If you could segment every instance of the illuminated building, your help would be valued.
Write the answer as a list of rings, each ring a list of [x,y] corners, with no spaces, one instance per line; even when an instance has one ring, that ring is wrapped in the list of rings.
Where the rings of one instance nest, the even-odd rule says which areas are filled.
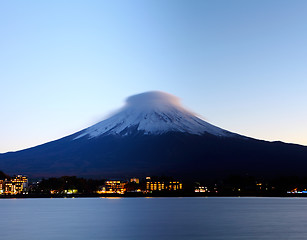
[[[64,194],[77,194],[78,192],[78,190],[76,189],[67,189],[69,190],[64,190]]]
[[[4,180],[0,180],[0,194],[3,194],[4,192]]]
[[[260,191],[262,188],[262,183],[257,183],[256,185],[259,189]]]
[[[61,192],[58,190],[50,190],[50,194],[59,194]]]
[[[138,178],[131,178],[130,181],[131,183],[135,182],[133,183],[139,184],[140,182]]]
[[[182,190],[182,183],[178,181],[166,181],[162,179],[160,180],[156,179],[155,181],[148,177],[146,179],[146,190],[149,191],[171,191]]]
[[[139,193],[144,191],[145,189],[145,185],[141,184],[140,185],[140,181],[139,178],[131,178],[129,182],[125,186],[126,192],[135,192],[133,193],[137,192]]]
[[[9,179],[1,180],[0,183],[0,193],[9,194],[19,194],[23,192],[25,192],[24,191],[28,185],[28,181],[27,177],[20,175],[17,176],[12,178],[8,180]]]
[[[196,194],[197,193],[210,192],[207,187],[199,186],[198,185],[195,189]]]
[[[120,194],[124,194],[126,191],[126,185],[127,183],[122,181],[116,180],[112,180],[114,181],[106,181],[105,183],[97,193],[104,194],[113,194],[115,193]]]

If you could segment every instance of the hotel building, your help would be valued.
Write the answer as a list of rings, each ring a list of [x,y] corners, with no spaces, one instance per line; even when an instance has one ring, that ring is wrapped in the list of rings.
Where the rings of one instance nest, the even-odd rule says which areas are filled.
[[[28,186],[28,178],[24,176],[20,175],[16,175],[18,176],[13,177],[10,179],[0,180],[0,194],[19,194],[25,191],[25,190]]]
[[[104,194],[104,193],[109,194],[115,193],[120,194],[124,194],[126,191],[126,186],[127,182],[125,182],[117,180],[112,180],[110,181],[106,181],[105,183],[97,193]]]
[[[151,179],[150,177],[146,177],[146,190],[149,191],[172,191],[181,190],[183,189],[182,184],[180,181],[171,180],[155,179]]]

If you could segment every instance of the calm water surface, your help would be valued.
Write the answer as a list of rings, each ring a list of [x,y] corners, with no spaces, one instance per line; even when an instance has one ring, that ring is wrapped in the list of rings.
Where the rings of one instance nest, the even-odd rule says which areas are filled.
[[[63,240],[93,240],[104,239],[108,240],[163,239],[185,239],[189,240],[206,239],[307,239],[307,198],[167,198],[79,198],[77,199],[0,199],[0,239],[11,240]]]

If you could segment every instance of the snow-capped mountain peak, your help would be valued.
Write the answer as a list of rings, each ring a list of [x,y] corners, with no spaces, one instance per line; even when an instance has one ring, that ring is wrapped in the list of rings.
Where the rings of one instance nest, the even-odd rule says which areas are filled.
[[[179,132],[200,135],[207,133],[219,136],[233,136],[235,134],[214,126],[197,117],[189,111],[183,108],[180,103],[180,99],[173,95],[164,92],[156,91],[152,91],[130,96],[132,97],[127,98],[125,106],[119,111],[111,117],[96,124],[80,132],[80,134],[75,139],[87,136],[89,139],[103,135],[128,135],[137,132],[145,134],[161,134],[169,132]]]

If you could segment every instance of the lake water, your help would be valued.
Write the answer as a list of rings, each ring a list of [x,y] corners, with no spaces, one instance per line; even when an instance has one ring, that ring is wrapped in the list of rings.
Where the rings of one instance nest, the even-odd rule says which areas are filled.
[[[190,240],[203,239],[292,239],[307,239],[307,198],[83,198],[67,199],[0,199],[0,239],[9,240],[94,240],[102,239],[109,240],[134,240],[138,239],[147,240],[153,239],[157,240],[184,239]]]

